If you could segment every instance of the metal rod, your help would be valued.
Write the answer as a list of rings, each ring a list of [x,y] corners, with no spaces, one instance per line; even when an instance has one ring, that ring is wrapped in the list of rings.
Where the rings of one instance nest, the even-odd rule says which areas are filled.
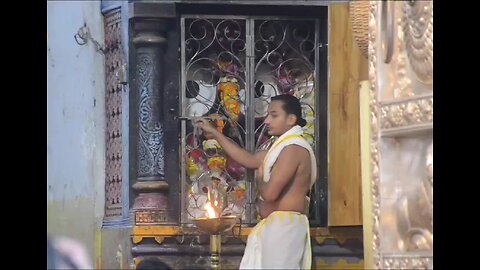
[[[221,242],[221,238],[220,234],[213,234],[211,235],[210,236],[210,241],[211,261],[211,269],[214,270],[221,270],[220,261]]]
[[[231,120],[227,117],[223,116],[194,116],[196,117],[190,116],[183,116],[181,117],[176,118],[183,121],[202,119],[200,118],[202,118],[210,120]]]

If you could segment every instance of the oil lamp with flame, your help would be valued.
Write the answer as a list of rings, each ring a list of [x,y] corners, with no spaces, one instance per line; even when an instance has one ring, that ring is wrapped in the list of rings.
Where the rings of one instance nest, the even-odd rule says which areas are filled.
[[[245,170],[239,165],[231,161],[227,162],[229,158],[225,153],[217,141],[213,139],[203,138],[198,127],[194,126],[191,135],[187,137],[186,153],[185,154],[187,178],[186,184],[188,195],[187,199],[186,210],[191,220],[201,232],[210,235],[211,269],[220,269],[221,234],[231,229],[244,213],[246,199],[245,194],[246,185],[244,185]],[[216,121],[216,127],[222,132],[226,119],[220,115],[211,115],[206,118]],[[196,121],[193,117],[192,122]]]
[[[206,211],[205,217],[193,219],[194,223],[200,231],[210,234],[210,241],[211,263],[211,269],[220,269],[220,261],[221,239],[221,233],[229,230],[236,224],[237,220],[237,216],[221,216],[222,210],[222,206],[219,200],[219,195],[212,189],[212,193],[209,187],[208,189],[207,196],[208,200],[205,204],[204,208]]]

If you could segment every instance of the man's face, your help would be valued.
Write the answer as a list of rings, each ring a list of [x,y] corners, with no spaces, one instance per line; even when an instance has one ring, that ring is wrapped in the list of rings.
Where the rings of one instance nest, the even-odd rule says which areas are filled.
[[[267,126],[268,134],[271,136],[280,136],[294,126],[296,120],[295,116],[291,114],[287,114],[283,108],[283,101],[272,101],[268,108],[268,115],[264,122]]]

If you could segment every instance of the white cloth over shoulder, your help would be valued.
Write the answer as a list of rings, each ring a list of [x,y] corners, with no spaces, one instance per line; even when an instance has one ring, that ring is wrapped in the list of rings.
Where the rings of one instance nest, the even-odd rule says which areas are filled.
[[[294,144],[302,147],[308,150],[310,156],[311,164],[310,189],[316,181],[317,171],[316,160],[315,155],[312,148],[305,138],[302,137],[303,131],[300,126],[296,125],[279,137],[275,142],[270,148],[267,153],[264,160],[263,167],[263,181],[266,182],[270,181],[271,170],[281,152],[286,146]]]

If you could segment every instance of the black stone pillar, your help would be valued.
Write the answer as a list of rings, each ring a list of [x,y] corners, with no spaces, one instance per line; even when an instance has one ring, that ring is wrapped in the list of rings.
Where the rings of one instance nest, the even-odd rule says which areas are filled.
[[[138,92],[137,116],[138,124],[137,151],[137,179],[132,188],[137,192],[133,207],[135,214],[135,223],[139,225],[169,223],[173,223],[168,203],[168,195],[169,185],[165,178],[165,142],[164,138],[165,130],[163,112],[164,58],[167,41],[166,35],[167,25],[166,20],[155,18],[137,18],[132,19],[134,33],[133,42],[136,53],[136,88]]]

